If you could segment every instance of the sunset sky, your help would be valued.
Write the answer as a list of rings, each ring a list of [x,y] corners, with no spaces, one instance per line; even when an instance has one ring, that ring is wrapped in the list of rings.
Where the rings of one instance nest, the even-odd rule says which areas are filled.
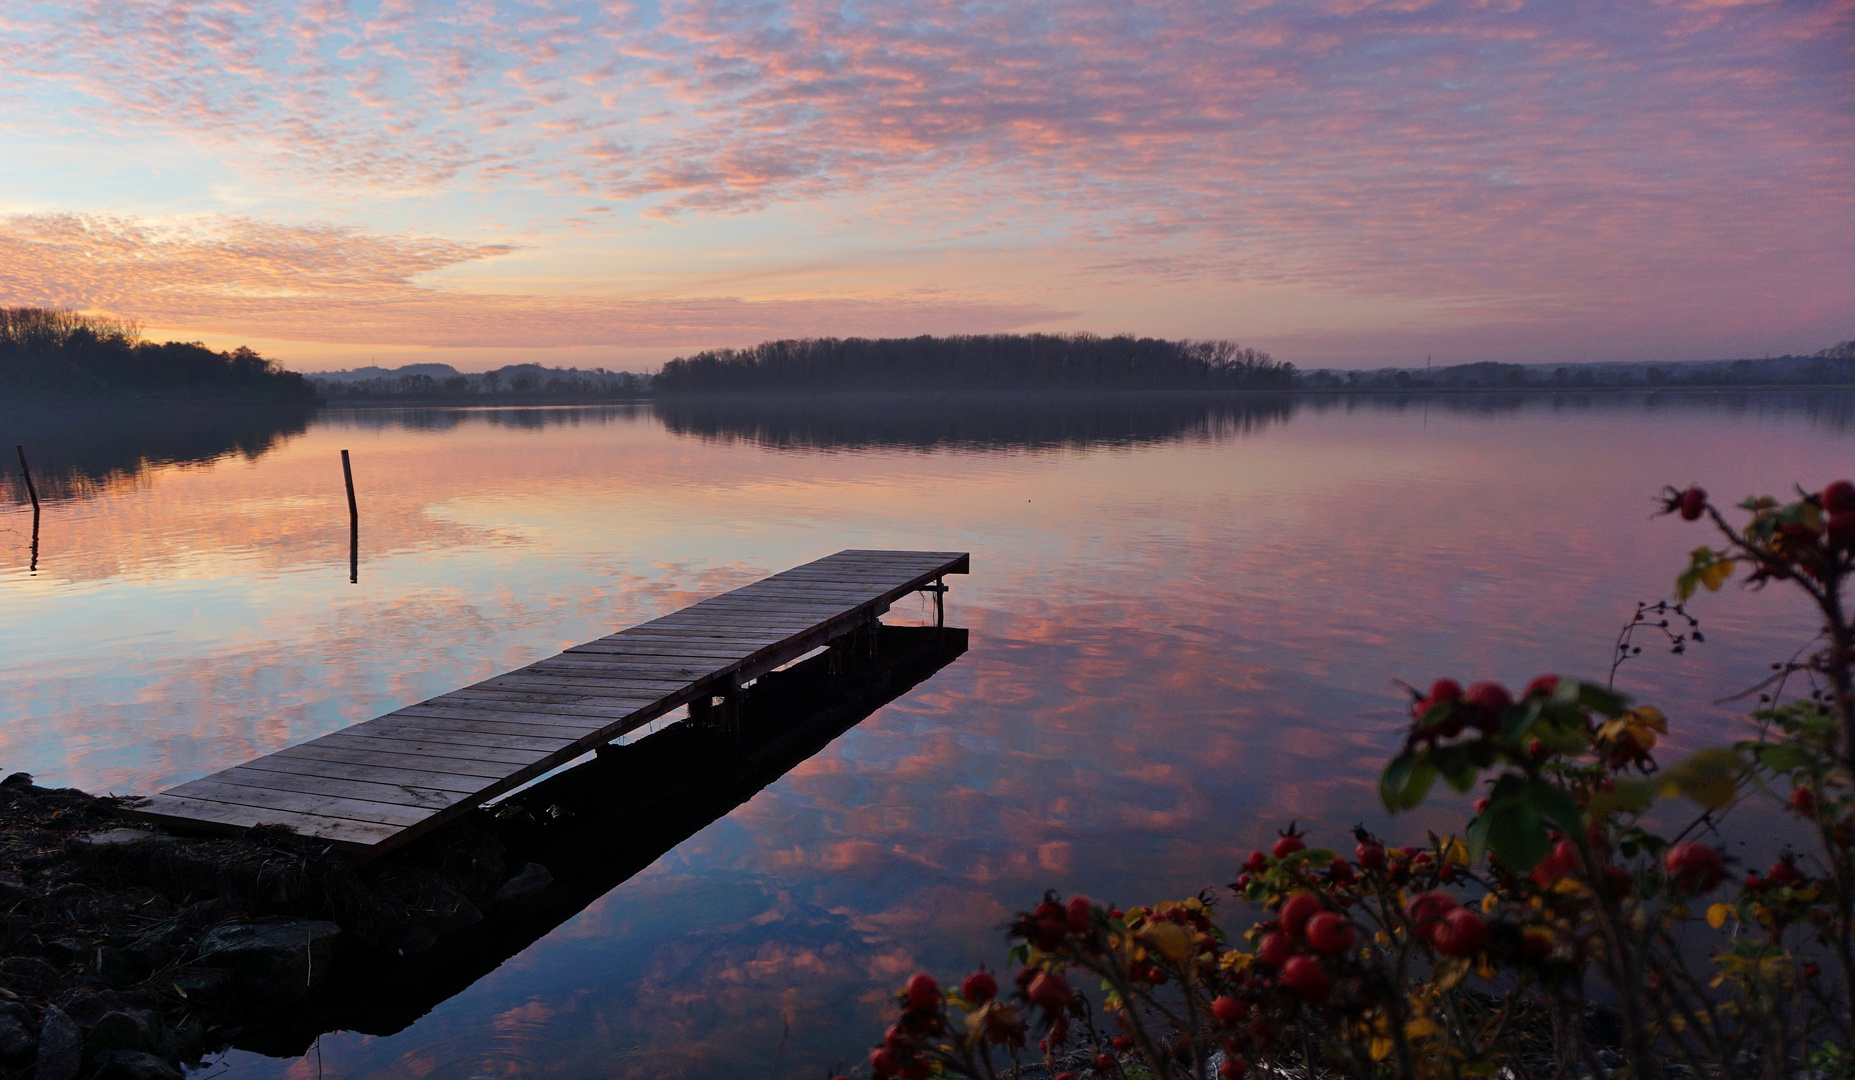
[[[92,4],[27,2],[0,8],[0,303],[79,307],[139,319],[153,336],[251,344],[302,369],[437,359],[470,371],[513,361],[646,368],[683,351],[784,336],[1047,330],[1234,338],[1306,367],[1442,362],[1700,359],[1813,351],[1855,335],[1855,0],[1402,1],[1029,3],[980,0],[521,2],[514,0],[113,0]]]

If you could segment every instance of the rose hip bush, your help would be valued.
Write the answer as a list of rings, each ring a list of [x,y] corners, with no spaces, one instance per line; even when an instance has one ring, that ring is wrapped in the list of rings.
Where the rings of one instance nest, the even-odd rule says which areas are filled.
[[[897,996],[897,1018],[868,1062],[874,1077],[1041,1075],[1235,1080],[1253,1071],[1411,1078],[1608,1076],[1827,1077],[1852,1075],[1855,881],[1855,634],[1844,611],[1843,585],[1855,567],[1855,485],[1843,480],[1787,503],[1757,497],[1737,506],[1738,526],[1697,487],[1665,491],[1662,511],[1712,528],[1713,542],[1695,549],[1676,582],[1675,612],[1700,589],[1715,590],[1739,573],[1755,589],[1779,582],[1805,592],[1823,617],[1823,633],[1758,686],[1751,738],[1662,765],[1655,753],[1669,726],[1662,712],[1593,682],[1544,674],[1516,692],[1493,682],[1439,679],[1415,697],[1406,744],[1380,775],[1381,798],[1393,813],[1419,806],[1441,780],[1459,792],[1482,791],[1462,834],[1394,845],[1358,826],[1347,844],[1323,848],[1291,825],[1243,864],[1230,889],[1267,917],[1234,936],[1216,923],[1217,893],[1125,909],[1053,894],[1010,924],[1010,974],[976,970],[952,987],[917,973]],[[1768,869],[1733,872],[1711,838],[1719,818],[1745,799],[1766,799],[1793,822],[1803,850],[1786,849]],[[1610,1003],[1606,1024],[1592,1023],[1592,998]]]

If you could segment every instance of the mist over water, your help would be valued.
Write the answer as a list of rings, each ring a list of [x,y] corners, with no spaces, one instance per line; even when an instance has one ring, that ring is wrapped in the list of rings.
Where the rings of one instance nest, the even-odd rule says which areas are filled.
[[[1638,601],[1662,599],[1699,530],[1651,513],[1660,486],[1700,482],[1722,500],[1855,474],[1855,396],[1817,393],[1195,398],[1181,395],[708,399],[587,408],[375,409],[138,425],[119,412],[0,416],[0,444],[26,443],[45,502],[37,573],[26,569],[30,511],[10,470],[0,528],[0,768],[95,791],[148,792],[320,735],[849,546],[971,550],[973,575],[952,580],[948,621],[972,629],[970,652],[481,980],[394,1036],[326,1035],[303,1061],[233,1052],[231,1076],[765,1075],[785,1034],[781,1074],[803,1077],[858,1058],[879,1032],[883,996],[918,966],[949,973],[1003,957],[995,924],[1051,887],[1129,903],[1227,883],[1239,858],[1291,819],[1334,841],[1355,821],[1384,826],[1372,784],[1406,717],[1395,678],[1523,681],[1544,670],[1603,677],[1612,635]],[[1813,632],[1803,605],[1729,589],[1694,602],[1709,642],[1685,658],[1651,650],[1621,669],[1619,687],[1661,705],[1676,724],[1675,751],[1735,734],[1733,708],[1715,705]],[[361,516],[360,582],[350,585],[340,449],[352,451]],[[1448,799],[1389,826],[1409,835],[1447,821]],[[932,620],[910,600],[893,617]]]

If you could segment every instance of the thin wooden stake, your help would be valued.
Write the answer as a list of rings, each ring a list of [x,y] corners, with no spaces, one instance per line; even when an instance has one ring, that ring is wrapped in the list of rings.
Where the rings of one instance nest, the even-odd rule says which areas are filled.
[[[36,489],[22,445],[16,443],[16,451],[33,509],[33,521],[30,554],[29,572],[36,573],[36,566],[39,550],[39,537],[41,508]]]
[[[341,454],[350,518],[350,583],[358,583],[358,510],[353,482],[349,450],[342,449]]]

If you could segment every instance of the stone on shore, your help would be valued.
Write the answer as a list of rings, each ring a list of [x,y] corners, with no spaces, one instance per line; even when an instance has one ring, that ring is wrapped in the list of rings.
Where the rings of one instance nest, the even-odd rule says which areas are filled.
[[[333,968],[343,931],[336,922],[291,920],[265,923],[232,922],[215,927],[200,940],[197,950],[197,964],[231,971],[239,994],[248,996],[254,1004],[274,1006],[296,1001],[322,982]]]

